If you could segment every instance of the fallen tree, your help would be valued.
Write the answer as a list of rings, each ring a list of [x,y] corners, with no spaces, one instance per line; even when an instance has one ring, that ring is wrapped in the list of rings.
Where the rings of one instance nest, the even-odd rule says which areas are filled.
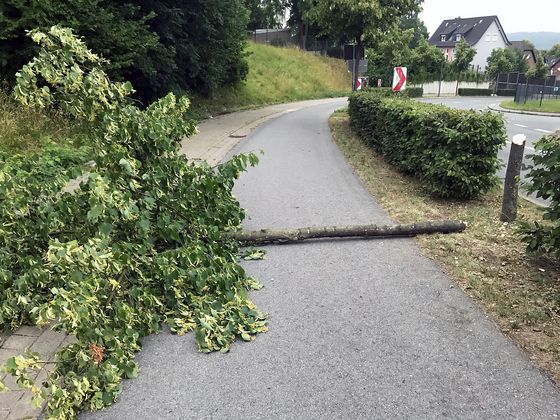
[[[367,237],[385,238],[390,237],[410,237],[424,234],[445,233],[443,234],[463,232],[466,228],[465,222],[447,220],[440,221],[428,221],[411,224],[401,224],[390,226],[364,225],[346,226],[309,227],[305,228],[276,230],[264,229],[253,231],[244,231],[228,232],[226,235],[228,239],[234,239],[248,245],[258,245],[274,243],[286,243],[302,241],[307,239],[330,238]]]

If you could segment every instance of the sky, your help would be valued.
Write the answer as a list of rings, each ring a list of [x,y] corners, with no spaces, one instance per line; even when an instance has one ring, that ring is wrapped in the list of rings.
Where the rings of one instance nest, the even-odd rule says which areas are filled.
[[[439,0],[424,0],[423,11],[420,15],[431,35],[443,20],[459,17],[465,18],[482,16],[497,15],[506,33],[519,32],[537,32],[541,31],[560,32],[560,0],[533,0],[529,1],[511,0],[463,0],[459,1]]]

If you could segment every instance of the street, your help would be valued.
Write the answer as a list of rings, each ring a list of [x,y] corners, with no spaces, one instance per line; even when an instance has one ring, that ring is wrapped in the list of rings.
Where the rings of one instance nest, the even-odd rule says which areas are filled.
[[[262,281],[265,288],[251,294],[255,303],[270,315],[270,331],[250,343],[236,342],[229,354],[199,354],[192,334],[181,337],[165,333],[144,339],[142,352],[137,357],[141,370],[139,379],[124,381],[121,399],[114,405],[99,413],[84,413],[82,419],[196,419],[443,418],[552,418],[560,414],[560,394],[552,381],[533,366],[529,360],[432,260],[424,257],[412,239],[372,240],[318,240],[307,243],[264,247],[268,257],[261,261],[243,262],[249,274]],[[244,226],[249,229],[378,223],[387,224],[392,222],[360,182],[331,138],[328,119],[334,110],[346,106],[345,100],[288,113],[263,124],[236,147],[232,153],[264,150],[260,164],[241,177],[234,190],[248,216]]]
[[[509,156],[510,145],[512,137],[517,134],[524,134],[527,138],[524,163],[526,166],[532,162],[527,156],[535,152],[534,143],[543,136],[554,132],[560,129],[560,118],[556,117],[529,115],[509,113],[503,113],[508,136],[508,144],[499,151],[498,156],[501,160],[503,164],[502,169],[497,173],[502,180],[505,177],[506,167]],[[420,100],[425,102],[442,104],[452,108],[461,109],[487,110],[489,105],[497,105],[501,102],[511,98],[501,97],[466,97],[428,98],[424,98]],[[522,182],[527,182],[527,170],[522,171]],[[538,203],[545,204],[545,201],[532,196]]]

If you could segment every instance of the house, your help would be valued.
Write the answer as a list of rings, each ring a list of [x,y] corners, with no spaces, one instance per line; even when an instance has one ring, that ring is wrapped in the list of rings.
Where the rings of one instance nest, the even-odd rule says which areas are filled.
[[[531,44],[526,41],[511,41],[511,48],[519,51],[522,53],[523,57],[527,62],[529,68],[533,68],[536,66],[537,58],[537,54],[534,48]]]
[[[556,77],[556,80],[560,80],[560,57],[546,57],[545,62],[549,68],[550,70],[550,75]]]
[[[484,16],[486,17],[458,18],[443,21],[436,31],[432,35],[429,40],[430,44],[434,45],[443,50],[446,57],[451,62],[454,58],[456,44],[462,39],[477,50],[477,52],[471,64],[477,69],[484,70],[487,65],[487,59],[495,48],[504,48],[510,45],[510,43],[497,16]]]

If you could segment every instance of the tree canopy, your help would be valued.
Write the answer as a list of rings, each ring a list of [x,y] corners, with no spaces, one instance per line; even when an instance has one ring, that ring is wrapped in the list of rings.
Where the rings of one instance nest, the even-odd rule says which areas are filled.
[[[462,38],[456,45],[455,50],[455,56],[452,64],[454,68],[457,72],[463,72],[469,69],[470,65],[476,54],[476,49],[472,47]]]
[[[245,6],[245,0],[194,0],[187,2],[179,0],[43,0],[39,2],[27,2],[19,0],[5,0],[0,5],[0,77],[13,84],[17,69],[30,60],[37,48],[26,36],[26,31],[36,28],[46,29],[59,24],[71,28],[80,36],[86,39],[88,47],[105,58],[104,70],[115,81],[130,80],[138,89],[136,96],[147,104],[171,91],[178,93],[195,92],[211,96],[219,87],[234,84],[242,80],[249,70],[243,56],[249,15]]]
[[[244,0],[245,6],[249,12],[249,20],[247,29],[252,30],[266,28],[276,28],[281,26],[284,14],[288,6],[288,0]]]
[[[526,72],[528,65],[521,52],[511,48],[499,48],[493,50],[490,56],[488,57],[486,71],[490,77],[495,78],[499,73],[516,72]]]
[[[421,1],[417,0],[388,0],[381,2],[377,0],[364,0],[360,1],[346,0],[311,0],[306,15],[306,19],[320,27],[323,34],[336,41],[341,42],[353,41],[361,43],[367,38],[371,40],[380,34],[388,32],[402,17],[419,9]]]

